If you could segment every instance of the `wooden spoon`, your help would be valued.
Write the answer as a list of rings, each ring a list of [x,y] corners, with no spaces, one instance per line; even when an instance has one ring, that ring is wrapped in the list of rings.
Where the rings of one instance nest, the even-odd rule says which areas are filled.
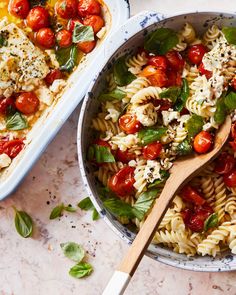
[[[179,190],[193,177],[219,154],[229,135],[231,126],[231,118],[228,116],[218,132],[217,131],[215,138],[214,147],[208,154],[189,156],[191,157],[185,157],[174,162],[174,164],[170,171],[171,173],[158,200],[156,200],[152,209],[124,258],[120,265],[113,275],[102,295],[117,295],[123,294],[129,282],[144,254],[148,246],[151,242],[156,231],[164,215],[177,192]]]

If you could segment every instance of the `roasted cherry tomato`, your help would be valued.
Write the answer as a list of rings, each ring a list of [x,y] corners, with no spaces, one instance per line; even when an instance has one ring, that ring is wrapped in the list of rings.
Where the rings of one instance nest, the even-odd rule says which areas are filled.
[[[198,192],[193,188],[189,185],[187,185],[182,189],[181,193],[181,197],[186,201],[192,203],[196,205],[203,205],[205,202],[204,198],[202,198]]]
[[[168,65],[168,61],[166,57],[164,56],[153,56],[148,59],[148,65],[151,65],[156,67],[161,68],[164,70],[166,70]]]
[[[23,19],[26,18],[30,10],[30,5],[28,0],[11,0],[9,4],[9,10],[11,14],[15,16]]]
[[[41,28],[36,34],[36,40],[39,45],[45,48],[49,49],[54,47],[55,43],[55,36],[53,30],[49,28]]]
[[[102,146],[111,148],[110,144],[108,142],[101,139],[97,139],[94,141],[94,145],[95,144]]]
[[[19,139],[12,139],[14,140],[6,141],[0,141],[0,154],[6,153],[4,154],[7,154],[12,159],[16,157],[23,148],[24,146],[23,140]]]
[[[116,153],[116,157],[117,161],[119,161],[125,164],[129,163],[131,160],[135,160],[136,159],[136,155],[135,154],[128,151],[129,150],[123,151],[122,152],[119,148]]]
[[[0,100],[0,113],[3,115],[7,115],[10,111],[11,109],[15,109],[15,102],[13,98],[9,97],[10,98],[4,98]]]
[[[236,152],[236,142],[234,141],[232,141],[228,143],[230,144],[230,145],[235,152]]]
[[[70,19],[67,25],[67,29],[72,33],[75,27],[76,23],[79,24],[83,25],[81,24],[83,24],[81,20],[78,18],[74,18],[76,19]]]
[[[58,0],[55,5],[55,10],[57,14],[61,17],[65,19],[68,19],[76,17],[77,11],[77,1],[75,0]]]
[[[212,146],[213,139],[210,133],[206,131],[202,131],[196,135],[194,139],[193,146],[195,151],[200,154],[208,152]]]
[[[236,78],[235,76],[232,80],[231,84],[235,91],[236,89]]]
[[[188,224],[190,219],[193,214],[193,211],[189,208],[185,208],[185,209],[181,211],[181,213],[183,220],[186,225]]]
[[[188,55],[188,58],[191,63],[198,65],[202,62],[202,59],[204,55],[207,51],[206,47],[204,45],[200,44],[196,44],[189,47],[187,55]]]
[[[123,115],[119,118],[119,124],[120,128],[128,134],[132,134],[137,132],[139,131],[141,127],[141,123],[137,120],[137,118],[135,114],[127,113]]]
[[[236,122],[234,122],[233,124],[232,122],[231,131],[231,135],[233,139],[236,139]]]
[[[56,40],[59,46],[63,48],[65,48],[71,46],[72,42],[72,35],[70,31],[63,29],[59,31],[56,35]]]
[[[153,142],[155,143],[151,143],[147,145],[143,148],[143,157],[148,160],[153,160],[157,158],[160,154],[162,149],[162,144],[158,142]]]
[[[100,15],[101,11],[101,7],[99,2],[95,0],[79,0],[78,9],[78,13],[81,17],[85,17],[89,15]]]
[[[181,72],[183,70],[184,64],[184,60],[180,53],[174,50],[173,50],[166,53],[166,57],[171,68],[175,70],[176,71]]]
[[[225,181],[226,186],[231,187],[236,187],[236,169],[231,170],[229,173],[223,175],[224,183]]]
[[[23,92],[25,93],[21,93],[17,98],[15,104],[17,109],[22,113],[28,115],[35,113],[38,109],[39,107],[39,100],[35,93],[33,92]]]
[[[85,17],[83,21],[84,25],[88,26],[92,26],[93,30],[95,34],[104,26],[104,22],[103,18],[97,15],[92,15]]]
[[[78,49],[82,51],[82,52],[87,54],[88,53],[92,51],[95,47],[96,45],[96,41],[94,40],[95,41],[90,41],[82,42],[77,44]]]
[[[41,29],[41,28],[45,28],[49,26],[49,14],[47,10],[43,7],[39,6],[35,6],[37,7],[32,8],[29,13],[27,17],[27,24],[33,31],[37,31]]]
[[[153,86],[155,86],[162,87],[167,86],[168,82],[168,77],[167,79],[166,73],[162,68],[158,68],[158,67],[151,65],[147,65],[142,71],[140,75],[148,78],[148,79]]]
[[[218,158],[217,158],[214,171],[219,174],[226,174],[230,172],[233,168],[235,164],[235,160],[234,157],[226,152],[222,152]]]
[[[46,81],[47,85],[51,85],[54,81],[54,80],[61,79],[63,76],[62,72],[58,69],[52,69],[47,75],[45,78],[45,83]]]
[[[123,197],[124,196],[128,195],[132,192],[134,188],[133,185],[135,181],[134,176],[134,172],[135,168],[127,166],[120,170],[114,175],[109,179],[108,183],[108,187],[119,196]]]
[[[168,68],[166,72],[167,78],[168,81],[166,86],[168,87],[175,86],[182,86],[182,79],[181,74],[180,72],[176,72],[174,69],[170,68]]]
[[[207,79],[210,79],[212,76],[212,72],[207,70],[204,68],[204,64],[201,62],[202,63],[198,66],[200,67],[198,68],[201,75],[205,75]]]
[[[203,231],[204,227],[205,220],[211,215],[211,213],[205,214],[205,212],[203,213],[194,213],[190,218],[189,222],[187,224],[188,228],[192,230],[194,232],[199,232]]]

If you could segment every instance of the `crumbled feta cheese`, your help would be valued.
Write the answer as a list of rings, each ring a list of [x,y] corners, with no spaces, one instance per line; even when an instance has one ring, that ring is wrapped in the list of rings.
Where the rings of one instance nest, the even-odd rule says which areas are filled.
[[[11,158],[6,154],[4,153],[0,155],[0,169],[8,167],[11,163]]]
[[[193,92],[192,95],[192,99],[200,104],[201,104],[205,101],[209,101],[212,99],[213,93],[211,87],[211,82],[207,80],[206,76],[204,75],[200,76],[198,76],[193,82],[190,87],[191,91]]]
[[[186,115],[179,116],[181,117],[178,119],[179,124],[180,122],[180,127],[183,128],[186,122],[190,119],[191,115],[186,114]]]
[[[160,167],[161,169],[160,163],[154,160],[148,160],[146,166],[145,165],[144,175],[144,179],[146,179],[148,183],[152,183],[153,181],[157,179],[161,179],[160,172]]]
[[[222,94],[224,87],[224,76],[221,76],[219,72],[220,71],[215,71],[217,72],[213,72],[213,74],[211,78],[209,80],[210,84],[211,83],[214,93],[214,95],[216,99],[220,97]]]
[[[62,79],[58,79],[54,80],[52,84],[49,88],[51,92],[55,93],[59,93],[62,89],[63,88],[66,86],[66,81]]]
[[[105,120],[107,120],[111,119],[112,121],[112,122],[116,123],[118,121],[120,114],[120,112],[116,110],[114,106],[111,102],[107,101],[105,107],[106,111],[107,109],[108,114],[105,118]]]
[[[51,91],[45,86],[41,86],[40,88],[35,91],[36,94],[39,100],[45,104],[49,106],[52,104],[54,97]]]
[[[128,162],[128,166],[132,167],[136,167],[137,166],[137,162],[134,160],[132,160]]]
[[[107,29],[106,31],[106,27],[102,27],[97,34],[96,33],[97,38],[101,39],[105,36]]]
[[[153,104],[151,103],[150,103],[143,105],[139,106],[135,106],[132,110],[132,112],[136,114],[137,118],[138,121],[144,126],[152,126],[156,124],[157,120],[157,113]]]
[[[168,126],[170,122],[172,122],[174,120],[178,120],[180,117],[180,113],[176,111],[170,110],[172,111],[162,111],[163,121],[164,126]]]

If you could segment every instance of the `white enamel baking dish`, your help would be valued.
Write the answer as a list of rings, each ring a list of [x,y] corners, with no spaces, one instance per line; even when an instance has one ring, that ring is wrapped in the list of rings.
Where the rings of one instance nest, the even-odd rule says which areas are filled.
[[[94,74],[103,62],[104,56],[104,51],[108,37],[128,19],[130,14],[129,4],[128,0],[104,0],[104,15],[107,26],[107,33],[103,40],[100,42],[92,53],[87,55],[85,59],[80,64],[74,73],[70,77],[66,87],[60,99],[47,109],[40,119],[36,123],[28,135],[26,148],[13,161],[10,167],[6,169],[1,173],[0,180],[0,200],[1,200],[13,192],[36,161],[59,130],[68,117],[73,111],[85,95],[86,90]]]

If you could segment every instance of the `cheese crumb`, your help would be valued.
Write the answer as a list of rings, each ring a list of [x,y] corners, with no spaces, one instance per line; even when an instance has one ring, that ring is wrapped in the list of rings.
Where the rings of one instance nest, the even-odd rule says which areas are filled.
[[[144,179],[146,179],[148,183],[152,183],[153,181],[157,179],[161,179],[160,170],[161,168],[160,163],[154,160],[148,160],[147,163],[146,167],[145,165],[144,175]]]
[[[11,158],[6,154],[4,153],[0,155],[0,169],[8,167],[11,163]]]
[[[169,111],[162,111],[163,121],[164,126],[168,126],[170,122],[172,122],[174,120],[178,120],[180,117],[180,113],[176,111],[171,110]]]

